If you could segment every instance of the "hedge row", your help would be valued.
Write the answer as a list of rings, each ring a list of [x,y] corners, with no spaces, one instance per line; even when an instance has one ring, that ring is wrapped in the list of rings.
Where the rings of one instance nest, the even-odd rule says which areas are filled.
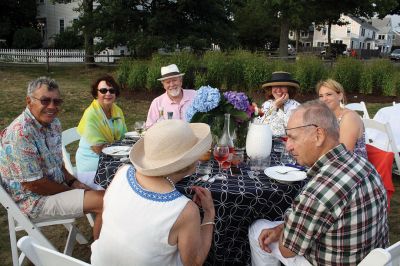
[[[161,88],[161,83],[156,79],[160,77],[160,67],[174,63],[178,65],[180,71],[185,73],[184,80],[184,86],[190,88],[197,88],[203,85],[208,85],[225,90],[237,90],[249,92],[259,89],[262,82],[270,79],[272,71],[289,71],[301,83],[301,94],[314,93],[315,84],[321,79],[332,78],[340,82],[349,93],[373,93],[379,95],[400,95],[400,71],[389,61],[384,59],[363,61],[352,58],[340,58],[334,63],[325,63],[315,56],[299,56],[295,62],[271,59],[264,55],[241,50],[227,53],[209,51],[200,57],[190,53],[179,53],[171,55],[154,55],[151,60],[145,61],[125,59],[121,61],[118,70],[118,80],[124,88],[135,90],[153,90]]]

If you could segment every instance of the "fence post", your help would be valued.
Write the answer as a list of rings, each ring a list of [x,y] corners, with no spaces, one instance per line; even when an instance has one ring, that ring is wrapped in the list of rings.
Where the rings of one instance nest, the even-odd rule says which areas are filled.
[[[46,59],[47,71],[49,74],[49,53],[50,52],[46,51]]]
[[[108,49],[106,49],[107,55],[107,63],[109,64],[110,63],[109,60],[109,53]]]

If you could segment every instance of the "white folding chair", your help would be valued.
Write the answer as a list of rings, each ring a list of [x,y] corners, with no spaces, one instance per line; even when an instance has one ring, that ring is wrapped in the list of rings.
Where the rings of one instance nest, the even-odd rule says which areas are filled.
[[[7,210],[9,229],[10,243],[11,247],[13,264],[14,266],[21,265],[25,257],[24,254],[18,255],[16,232],[24,230],[39,243],[50,249],[56,250],[54,247],[42,233],[39,228],[52,225],[62,225],[69,231],[65,247],[63,252],[68,255],[72,255],[73,248],[76,241],[81,244],[85,244],[89,242],[85,238],[74,225],[75,219],[48,219],[36,222],[30,219],[27,215],[23,214],[19,208],[1,184],[0,187],[0,202]]]
[[[395,100],[394,102],[393,100],[393,106],[397,105],[396,104]]]
[[[34,239],[28,236],[25,236],[18,240],[17,244],[19,248],[28,258],[34,265],[39,266],[86,266],[90,265],[90,264],[66,255],[62,253],[53,250],[41,245]]]
[[[344,106],[347,108],[355,111],[359,111],[363,113],[362,118],[366,118],[369,119],[370,117],[367,109],[366,106],[365,102],[361,101],[360,103],[350,103]]]
[[[66,146],[76,141],[80,140],[80,136],[77,131],[76,129],[77,129],[75,126],[74,128],[70,128],[62,132],[62,147],[63,161],[66,169],[71,175],[76,176],[77,176],[77,174],[76,167],[72,165],[70,158],[70,154],[66,151]]]
[[[385,266],[383,265],[399,266],[400,264],[400,241],[385,249],[379,248],[373,250],[357,265],[360,266]]]
[[[396,145],[392,131],[391,126],[387,123],[383,123],[370,119],[363,119],[363,121],[366,133],[366,142],[381,149],[386,151],[390,151],[394,153],[395,163],[397,169],[394,168],[393,172],[400,175],[400,159],[399,152]]]
[[[75,126],[74,128],[70,128],[62,132],[62,146],[63,162],[66,169],[70,174],[76,177],[78,177],[76,166],[73,166],[71,162],[70,157],[71,156],[68,152],[66,148],[66,146],[76,141],[80,140],[80,136],[77,131],[76,129],[77,129]],[[89,223],[93,228],[94,225],[94,216],[89,213],[86,215]]]

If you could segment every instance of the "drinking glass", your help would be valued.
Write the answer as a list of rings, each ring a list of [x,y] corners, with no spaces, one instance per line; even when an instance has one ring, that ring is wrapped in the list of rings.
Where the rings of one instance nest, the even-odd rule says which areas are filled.
[[[138,131],[139,136],[142,136],[142,134],[145,128],[145,122],[143,121],[138,121],[134,123],[134,128],[137,133]]]
[[[229,154],[229,147],[226,145],[216,145],[213,151],[214,159],[217,160],[217,161],[219,165],[219,169],[218,174],[214,176],[215,179],[219,179],[222,180],[227,179],[227,176],[223,174],[221,170],[222,166],[223,163],[228,160]]]

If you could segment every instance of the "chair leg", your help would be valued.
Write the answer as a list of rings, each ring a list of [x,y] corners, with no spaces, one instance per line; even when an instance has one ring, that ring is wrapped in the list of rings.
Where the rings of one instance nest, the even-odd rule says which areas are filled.
[[[69,256],[73,255],[72,254],[73,248],[74,248],[77,231],[75,227],[73,225],[69,224],[68,225],[64,224],[64,225],[67,229],[69,231],[65,247],[63,253]]]
[[[63,253],[68,255],[71,256],[75,243],[76,240],[79,244],[86,244],[89,242],[88,241],[80,232],[76,227],[75,225],[71,224],[64,224],[64,227],[69,231],[67,239]]]
[[[13,216],[8,213],[9,234],[10,238],[10,243],[12,255],[13,266],[20,266],[19,259],[16,236],[15,223]]]
[[[91,226],[92,227],[94,226],[94,222],[95,214],[91,213],[87,213],[86,215],[89,223]]]

